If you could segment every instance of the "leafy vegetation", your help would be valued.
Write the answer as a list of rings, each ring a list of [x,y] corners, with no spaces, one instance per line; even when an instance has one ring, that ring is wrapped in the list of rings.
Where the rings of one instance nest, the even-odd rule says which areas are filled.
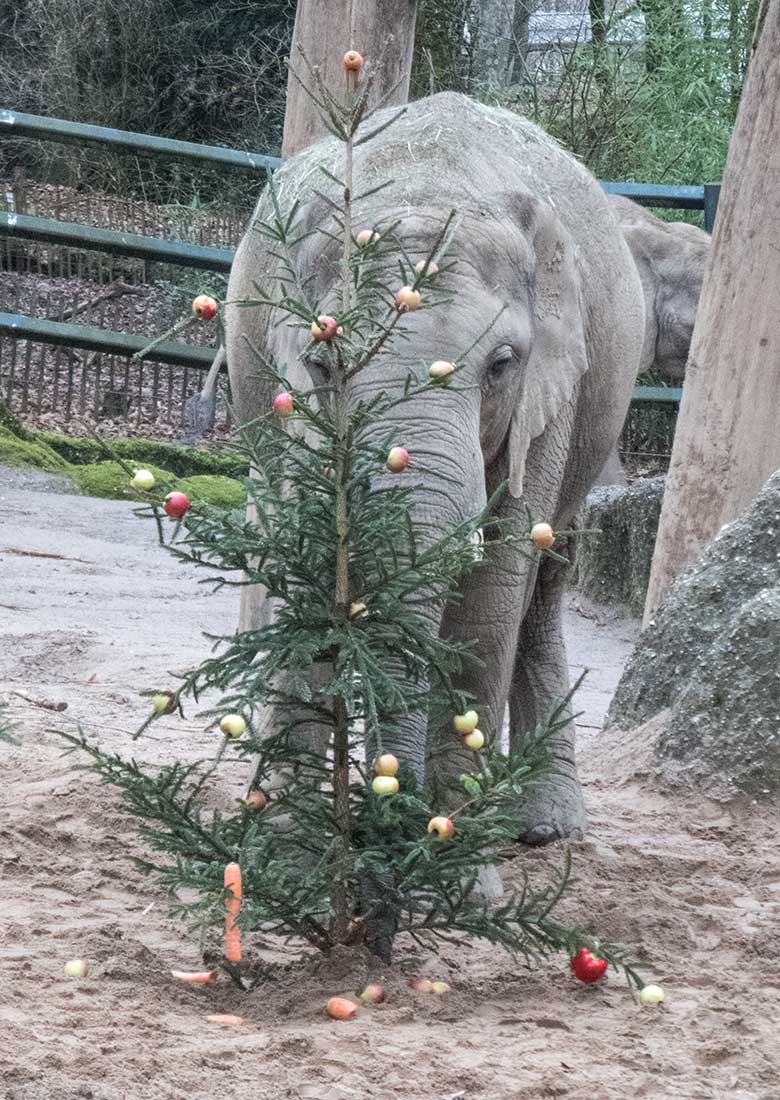
[[[419,0],[412,96],[451,88],[510,107],[532,118],[578,155],[602,178],[688,183],[719,180],[748,62],[757,6],[756,0],[646,0],[616,4],[595,0],[582,7],[571,0],[564,32],[539,12],[540,0]],[[190,140],[276,152],[280,147],[295,0],[230,0],[215,6],[184,0],[10,0],[0,8],[0,105]],[[38,176],[103,186],[139,197],[194,208],[231,202],[246,209],[263,182],[231,173],[45,143],[7,142],[0,167],[22,162]]]

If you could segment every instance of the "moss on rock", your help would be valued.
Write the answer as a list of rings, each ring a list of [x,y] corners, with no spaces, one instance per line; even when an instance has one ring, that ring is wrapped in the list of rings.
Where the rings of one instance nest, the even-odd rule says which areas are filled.
[[[119,500],[150,500],[149,493],[139,493],[131,487],[129,474],[117,461],[105,461],[86,466],[70,466],[70,475],[77,483],[86,495]],[[175,480],[169,472],[151,465],[142,467],[151,471],[161,489]]]
[[[247,461],[239,454],[228,449],[210,450],[139,437],[135,438],[112,438],[106,441],[109,448],[120,459],[147,468],[153,465],[169,471],[177,477],[188,477],[196,475],[220,475],[233,478],[244,476],[247,471]],[[67,436],[57,432],[41,431],[35,433],[35,438],[53,449],[67,462],[79,466],[106,461],[106,451],[99,441],[89,437]]]
[[[243,507],[246,501],[246,489],[242,483],[232,478],[216,475],[199,475],[183,479],[177,482],[177,489],[185,493],[193,503],[199,501],[205,502],[217,507],[232,508],[238,508]]]
[[[32,467],[58,473],[69,473],[68,464],[53,450],[42,443],[21,438],[11,431],[0,425],[0,465],[20,467]]]

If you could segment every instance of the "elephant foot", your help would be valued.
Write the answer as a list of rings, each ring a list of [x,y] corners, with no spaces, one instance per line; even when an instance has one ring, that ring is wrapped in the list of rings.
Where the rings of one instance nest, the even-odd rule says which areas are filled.
[[[587,823],[587,819],[581,787],[574,776],[556,774],[532,786],[520,806],[518,815],[522,826],[517,839],[522,843],[531,846],[545,845],[559,839],[582,840]]]

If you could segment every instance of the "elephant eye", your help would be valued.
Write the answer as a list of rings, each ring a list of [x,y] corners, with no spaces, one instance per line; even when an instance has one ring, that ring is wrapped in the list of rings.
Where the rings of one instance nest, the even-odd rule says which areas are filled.
[[[502,345],[494,350],[489,359],[487,365],[486,376],[488,383],[494,384],[500,381],[504,376],[507,371],[513,364],[515,357],[513,349],[508,345]]]

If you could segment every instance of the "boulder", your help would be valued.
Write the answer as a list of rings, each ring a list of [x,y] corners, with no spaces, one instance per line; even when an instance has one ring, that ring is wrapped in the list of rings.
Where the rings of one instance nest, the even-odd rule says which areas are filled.
[[[780,470],[770,478],[747,513],[721,530],[696,564],[679,577],[661,608],[643,633],[620,681],[608,715],[608,722],[628,731],[668,708],[668,715],[655,746],[655,759],[666,778],[688,780],[714,793],[744,791],[757,798],[780,790]]]
[[[578,540],[572,581],[577,590],[594,601],[618,606],[639,617],[643,611],[664,490],[665,477],[656,477],[637,482],[630,486],[608,486],[595,488],[589,495],[577,518],[578,529],[600,529],[601,535],[585,536]]]

